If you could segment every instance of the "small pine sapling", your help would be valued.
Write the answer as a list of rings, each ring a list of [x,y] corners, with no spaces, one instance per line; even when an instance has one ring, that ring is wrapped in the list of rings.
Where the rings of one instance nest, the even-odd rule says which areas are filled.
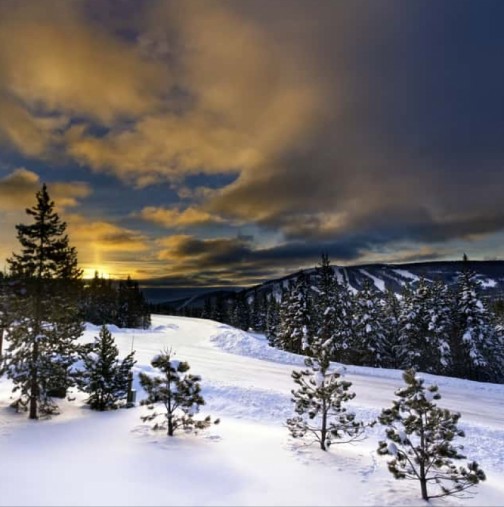
[[[387,440],[379,442],[378,454],[394,456],[388,463],[388,469],[396,479],[419,480],[421,488],[421,495],[424,500],[446,496],[465,497],[464,492],[485,479],[485,475],[476,462],[469,463],[467,468],[454,466],[453,461],[466,458],[460,452],[464,446],[453,446],[452,441],[457,437],[465,437],[464,432],[456,426],[461,415],[436,406],[435,402],[441,398],[436,385],[426,387],[422,378],[417,376],[414,369],[404,371],[403,376],[406,386],[395,392],[399,399],[394,401],[392,408],[384,409],[378,419],[381,424],[387,426],[386,432]],[[436,486],[436,491],[429,495],[428,488],[431,484]]]
[[[219,419],[212,421],[210,415],[199,421],[193,417],[199,412],[199,407],[205,404],[201,391],[200,381],[202,377],[187,373],[190,368],[188,363],[172,359],[173,352],[169,349],[154,357],[150,364],[161,372],[161,376],[151,376],[140,372],[140,383],[149,396],[140,405],[145,405],[154,412],[142,418],[143,421],[151,421],[160,416],[164,417],[164,422],[154,424],[154,430],[167,429],[168,436],[173,436],[175,431],[180,428],[186,431],[207,429],[211,424],[219,424]],[[154,411],[154,406],[159,403],[165,408],[164,413]]]
[[[82,361],[85,369],[80,371],[77,379],[77,383],[80,389],[89,394],[87,401],[91,408],[100,411],[117,408],[118,402],[126,397],[128,389],[132,368],[136,362],[134,358],[134,352],[132,352],[121,361],[118,359],[119,352],[112,335],[108,329],[103,325],[97,338],[93,343],[83,347]]]
[[[305,359],[306,370],[298,371],[292,371],[292,377],[295,383],[300,386],[298,390],[292,390],[292,401],[295,405],[295,411],[298,415],[287,420],[287,426],[293,438],[303,438],[309,435],[319,444],[321,449],[326,451],[332,443],[345,443],[356,440],[364,434],[364,424],[355,419],[355,414],[347,410],[344,404],[355,397],[355,393],[350,392],[351,382],[342,379],[342,372],[337,370],[329,371],[330,363],[325,353],[320,350],[314,356]]]

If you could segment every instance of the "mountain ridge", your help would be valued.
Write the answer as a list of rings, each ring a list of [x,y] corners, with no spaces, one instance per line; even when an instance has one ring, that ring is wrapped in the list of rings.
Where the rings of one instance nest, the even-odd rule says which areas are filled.
[[[405,263],[401,264],[393,263],[371,263],[348,266],[333,265],[336,275],[340,281],[346,281],[353,291],[360,290],[365,280],[370,279],[379,291],[391,290],[396,293],[400,293],[405,285],[417,282],[422,276],[428,281],[434,282],[439,280],[449,285],[454,285],[458,274],[467,267],[475,271],[480,282],[483,297],[493,299],[504,298],[504,260],[461,260],[459,261],[440,261]],[[315,272],[315,267],[295,271],[282,277],[272,279],[250,287],[229,289],[225,288],[212,288],[205,292],[185,297],[162,300],[158,296],[157,301],[159,306],[169,306],[179,310],[185,308],[202,308],[205,299],[221,296],[229,297],[238,292],[244,292],[246,297],[256,292],[281,293],[282,287],[287,287],[290,281],[295,279],[302,271],[312,279]],[[150,300],[148,292],[145,296]]]

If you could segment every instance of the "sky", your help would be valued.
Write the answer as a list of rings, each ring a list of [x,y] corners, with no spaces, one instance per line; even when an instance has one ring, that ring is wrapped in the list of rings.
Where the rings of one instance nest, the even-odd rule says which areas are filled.
[[[504,1],[351,0],[119,1],[0,0],[0,260],[19,250],[14,224],[30,222],[24,208],[34,205],[36,192],[45,181],[61,217],[67,222],[71,245],[76,246],[85,277],[97,272],[117,278],[129,275],[153,286],[197,287],[249,285],[317,264],[323,251],[338,265],[460,259],[465,251],[471,259],[502,259],[504,255],[504,65]]]

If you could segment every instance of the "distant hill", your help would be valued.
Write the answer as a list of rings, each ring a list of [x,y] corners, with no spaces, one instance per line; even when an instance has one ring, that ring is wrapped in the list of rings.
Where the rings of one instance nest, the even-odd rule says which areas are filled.
[[[352,290],[356,291],[361,289],[365,280],[371,280],[380,291],[392,290],[396,293],[402,292],[404,286],[409,283],[416,283],[422,277],[431,282],[440,280],[449,285],[454,284],[460,271],[465,267],[463,261],[439,261],[437,262],[425,262],[402,264],[371,264],[351,266],[334,266],[335,272],[339,280],[347,282]],[[482,296],[489,299],[504,298],[504,261],[469,261],[470,268],[476,272],[481,283]],[[166,305],[178,310],[185,308],[202,308],[205,300],[208,296],[213,299],[219,296],[230,297],[239,289],[229,290],[213,289],[208,291],[185,297],[162,301],[160,305]],[[267,281],[253,287],[243,289],[247,296],[255,291],[272,293],[279,296],[283,287],[288,287],[290,281],[295,279],[299,273],[298,271],[281,278]],[[310,277],[314,277],[315,268],[304,270]],[[145,295],[149,299],[149,292]],[[160,303],[159,298],[155,303]]]

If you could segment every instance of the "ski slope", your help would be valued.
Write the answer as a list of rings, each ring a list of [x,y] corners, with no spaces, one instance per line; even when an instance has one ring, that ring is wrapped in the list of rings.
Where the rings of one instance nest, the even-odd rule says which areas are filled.
[[[24,414],[15,414],[9,406],[11,384],[5,379],[0,380],[0,440],[1,472],[0,505],[440,505],[504,505],[504,500],[504,386],[425,375],[426,381],[438,383],[442,397],[439,405],[462,412],[461,425],[467,436],[463,441],[468,458],[477,460],[487,475],[487,481],[479,485],[471,499],[435,499],[428,504],[420,499],[418,483],[394,480],[386,468],[387,459],[376,455],[377,440],[383,437],[384,429],[378,425],[368,431],[366,441],[333,446],[328,453],[290,438],[283,422],[293,413],[290,392],[294,385],[289,373],[303,364],[302,357],[270,348],[263,336],[246,333],[212,321],[179,317],[153,316],[151,330],[121,330],[109,327],[123,355],[134,347],[138,363],[134,370],[150,372],[150,359],[164,348],[173,348],[177,358],[190,362],[192,373],[202,375],[202,391],[207,403],[204,412],[221,419],[221,423],[196,436],[180,434],[172,438],[151,430],[140,418],[148,409],[140,406],[103,413],[89,411],[80,392],[73,392],[74,400],[60,403],[62,414],[46,421],[29,421]],[[396,389],[402,385],[400,371],[349,366],[347,375],[357,396],[350,404],[361,419],[370,421],[385,407],[390,406]],[[88,341],[98,334],[98,328],[88,325],[82,340]],[[145,397],[137,381],[137,401]]]

